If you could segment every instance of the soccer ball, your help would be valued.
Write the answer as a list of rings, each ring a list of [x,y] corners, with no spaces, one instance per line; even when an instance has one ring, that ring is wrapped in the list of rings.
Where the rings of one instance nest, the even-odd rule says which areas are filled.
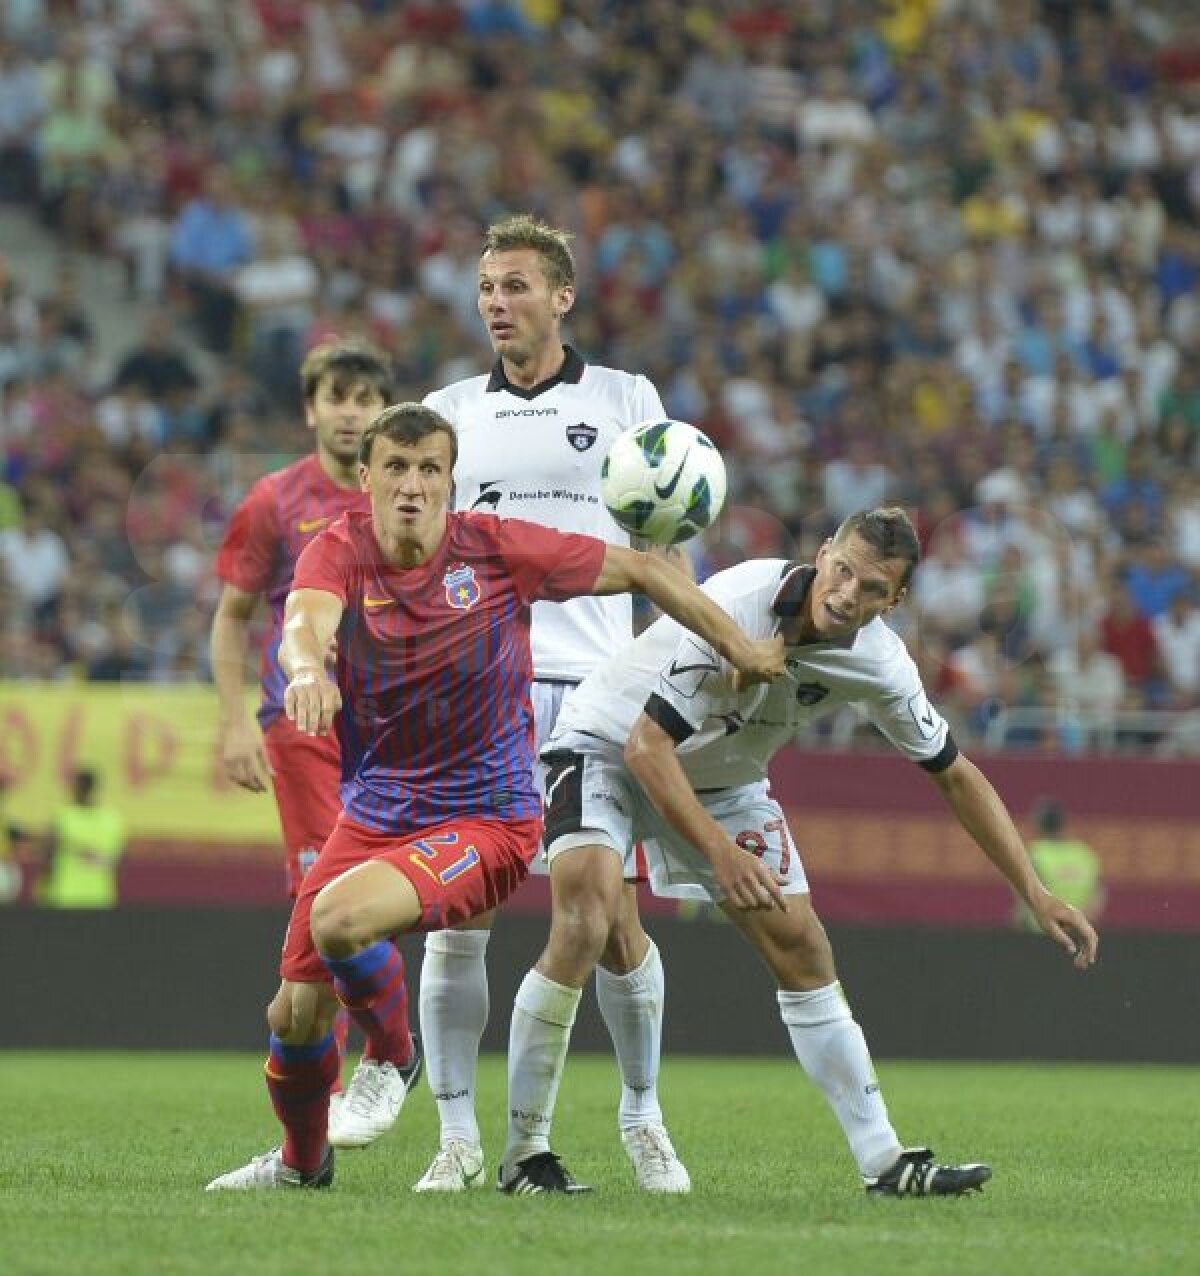
[[[726,494],[726,471],[720,452],[706,435],[688,423],[667,419],[644,422],[618,436],[604,460],[601,473],[602,500],[615,521],[630,534],[661,545],[682,543],[708,527],[720,513]]]

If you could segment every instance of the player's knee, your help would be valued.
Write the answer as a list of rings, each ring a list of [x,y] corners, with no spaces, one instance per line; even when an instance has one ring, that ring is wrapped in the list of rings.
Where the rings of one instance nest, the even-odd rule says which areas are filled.
[[[644,930],[636,913],[630,915],[623,912],[609,932],[599,962],[611,973],[621,975],[628,974],[637,968],[645,958],[649,945],[649,937]]]
[[[822,924],[813,913],[806,925],[789,929],[777,939],[775,960],[771,964],[779,968],[778,972],[787,979],[789,986],[810,986],[814,983],[823,984],[836,978],[832,949]]]
[[[614,911],[602,893],[580,889],[561,894],[555,897],[551,929],[551,945],[572,952],[595,963],[603,953],[615,920]]]
[[[318,1000],[316,996],[299,995],[296,986],[284,985],[267,1008],[267,1020],[271,1033],[286,1045],[298,1045],[305,1044],[321,1035],[318,1030]]]
[[[373,942],[363,910],[350,901],[322,893],[314,902],[310,923],[312,937],[316,947],[321,954],[332,957],[348,956]]]

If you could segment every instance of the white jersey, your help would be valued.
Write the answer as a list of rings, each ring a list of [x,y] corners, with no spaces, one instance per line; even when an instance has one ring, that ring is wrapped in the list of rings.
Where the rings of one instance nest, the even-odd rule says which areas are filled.
[[[599,495],[602,461],[615,438],[632,426],[665,414],[655,387],[643,376],[587,364],[568,346],[562,371],[554,378],[528,391],[510,385],[499,361],[490,374],[460,381],[426,396],[424,402],[454,424],[458,435],[458,459],[455,469],[455,507],[526,519],[564,531],[589,534],[616,545],[628,546],[629,537],[608,514]],[[535,678],[576,682],[586,676],[604,656],[626,645],[632,636],[632,603],[628,594],[533,604],[531,641]]]
[[[665,616],[589,676],[565,702],[547,749],[615,752],[623,746],[643,708],[677,740],[677,757],[696,790],[722,790],[764,781],[771,757],[810,720],[846,704],[856,704],[893,745],[914,761],[943,763],[954,758],[946,722],[928,701],[915,665],[899,637],[878,617],[846,640],[787,646],[785,675],[772,684],[734,691],[731,667],[711,647]],[[757,559],[715,574],[702,587],[751,638],[768,638],[779,633],[782,615],[793,614],[806,598],[815,569],[777,560]]]

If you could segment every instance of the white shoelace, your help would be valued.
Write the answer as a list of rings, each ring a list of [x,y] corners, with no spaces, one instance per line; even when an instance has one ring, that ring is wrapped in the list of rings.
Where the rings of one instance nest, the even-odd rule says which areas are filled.
[[[633,1141],[639,1150],[642,1161],[649,1164],[650,1168],[666,1173],[676,1158],[673,1148],[665,1131],[659,1127],[648,1126],[639,1128],[633,1132]]]
[[[385,1070],[392,1067],[390,1063],[376,1064],[360,1064],[356,1070],[347,1091],[344,1106],[358,1116],[370,1116],[374,1107],[383,1096],[386,1082]]]

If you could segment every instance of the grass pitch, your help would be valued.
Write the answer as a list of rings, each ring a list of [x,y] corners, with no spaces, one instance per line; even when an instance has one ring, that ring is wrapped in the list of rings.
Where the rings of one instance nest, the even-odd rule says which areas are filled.
[[[0,1271],[6,1276],[234,1276],[295,1276],[310,1273],[536,1276],[563,1270],[573,1276],[708,1273],[929,1273],[1146,1275],[1200,1270],[1195,1114],[1200,1110],[1200,1069],[884,1063],[878,1069],[894,1120],[908,1142],[930,1141],[945,1159],[990,1160],[996,1176],[983,1195],[953,1200],[874,1200],[865,1198],[838,1129],[816,1089],[787,1061],[667,1060],[663,1085],[672,1134],[695,1182],[690,1198],[654,1199],[637,1194],[615,1131],[616,1070],[608,1058],[572,1057],[560,1099],[556,1146],[595,1195],[572,1199],[506,1198],[490,1189],[442,1199],[411,1194],[436,1145],[436,1114],[424,1083],[411,1099],[396,1130],[369,1151],[340,1154],[332,1192],[203,1195],[204,1182],[278,1141],[261,1080],[261,1058],[223,1055],[7,1054],[0,1057]],[[503,1138],[504,1061],[489,1057],[481,1072],[481,1109],[491,1172]]]

